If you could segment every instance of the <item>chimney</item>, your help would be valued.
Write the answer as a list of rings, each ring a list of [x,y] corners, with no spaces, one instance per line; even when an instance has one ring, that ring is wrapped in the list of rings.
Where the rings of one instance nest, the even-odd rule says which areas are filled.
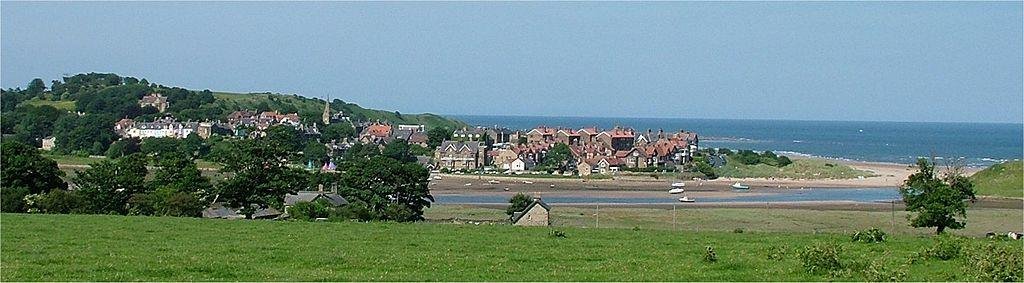
[[[323,184],[319,184],[318,187],[318,191],[322,193],[324,191],[324,187]]]

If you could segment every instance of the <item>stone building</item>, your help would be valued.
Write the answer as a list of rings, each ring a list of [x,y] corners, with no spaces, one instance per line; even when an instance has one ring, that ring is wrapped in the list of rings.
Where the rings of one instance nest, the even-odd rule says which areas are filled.
[[[513,226],[550,226],[550,221],[549,214],[550,210],[550,206],[545,203],[539,198],[535,198],[522,212],[514,212],[510,219]]]

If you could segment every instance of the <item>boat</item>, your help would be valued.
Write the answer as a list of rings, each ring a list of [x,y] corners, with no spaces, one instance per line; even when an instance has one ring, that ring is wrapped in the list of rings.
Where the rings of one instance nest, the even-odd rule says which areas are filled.
[[[496,180],[491,180],[489,181],[488,182],[488,183],[493,184],[499,184],[500,182]]]
[[[678,199],[680,202],[684,202],[688,203],[691,202],[695,202],[695,199],[692,199],[688,197],[683,197]]]
[[[434,176],[433,179],[436,180],[440,180],[443,179],[439,176]]]
[[[743,185],[740,183],[738,182],[734,184],[731,187],[735,189],[743,190],[751,188],[749,186]]]
[[[523,181],[524,184],[532,184],[535,182],[531,181]]]
[[[684,192],[684,189],[682,188],[674,188],[667,191],[671,194],[679,194]]]
[[[685,183],[683,182],[675,182],[677,183],[672,183],[671,186],[673,187],[677,187],[682,188],[680,187],[685,187]]]

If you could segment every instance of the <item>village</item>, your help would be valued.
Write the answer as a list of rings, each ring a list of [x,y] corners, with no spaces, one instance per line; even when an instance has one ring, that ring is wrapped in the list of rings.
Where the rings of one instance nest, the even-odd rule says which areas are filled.
[[[681,130],[670,133],[662,129],[641,131],[619,126],[604,130],[593,126],[577,129],[558,127],[539,126],[532,129],[511,129],[500,127],[466,127],[450,130],[432,148],[426,125],[394,124],[387,121],[355,121],[342,112],[333,112],[326,101],[320,121],[302,121],[298,114],[273,111],[238,110],[228,114],[225,121],[178,121],[168,116],[144,123],[124,118],[113,125],[115,132],[123,138],[184,138],[194,133],[205,140],[216,134],[237,138],[258,137],[269,127],[279,125],[293,127],[308,137],[317,139],[329,149],[327,160],[304,160],[305,164],[318,164],[317,168],[326,170],[333,169],[335,161],[356,143],[383,147],[390,143],[399,141],[431,150],[433,154],[417,156],[418,162],[434,173],[549,174],[572,176],[608,175],[627,170],[640,171],[678,171],[693,160],[693,154],[699,150],[699,139],[697,133]],[[339,140],[319,139],[321,126],[344,122],[356,130],[357,135]],[[139,100],[139,106],[152,107],[162,111],[167,108],[168,100],[159,93],[152,93]],[[44,138],[43,149],[53,148],[54,140]],[[566,151],[549,157],[554,151]]]

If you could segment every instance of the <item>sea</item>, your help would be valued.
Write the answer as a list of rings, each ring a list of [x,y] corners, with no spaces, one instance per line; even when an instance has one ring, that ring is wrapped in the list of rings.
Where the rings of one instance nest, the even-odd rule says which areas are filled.
[[[1009,160],[1018,160],[1024,157],[1024,124],[1004,123],[951,123],[905,122],[830,121],[763,120],[663,118],[641,118],[510,116],[448,115],[476,126],[503,127],[514,129],[531,129],[540,125],[571,128],[596,127],[607,129],[617,126],[629,127],[641,132],[651,128],[655,133],[660,129],[669,132],[684,130],[698,133],[701,147],[723,147],[731,149],[770,150],[775,152],[835,159],[910,164],[923,157],[934,157],[939,164],[945,164],[956,158],[968,166],[981,167]]]

